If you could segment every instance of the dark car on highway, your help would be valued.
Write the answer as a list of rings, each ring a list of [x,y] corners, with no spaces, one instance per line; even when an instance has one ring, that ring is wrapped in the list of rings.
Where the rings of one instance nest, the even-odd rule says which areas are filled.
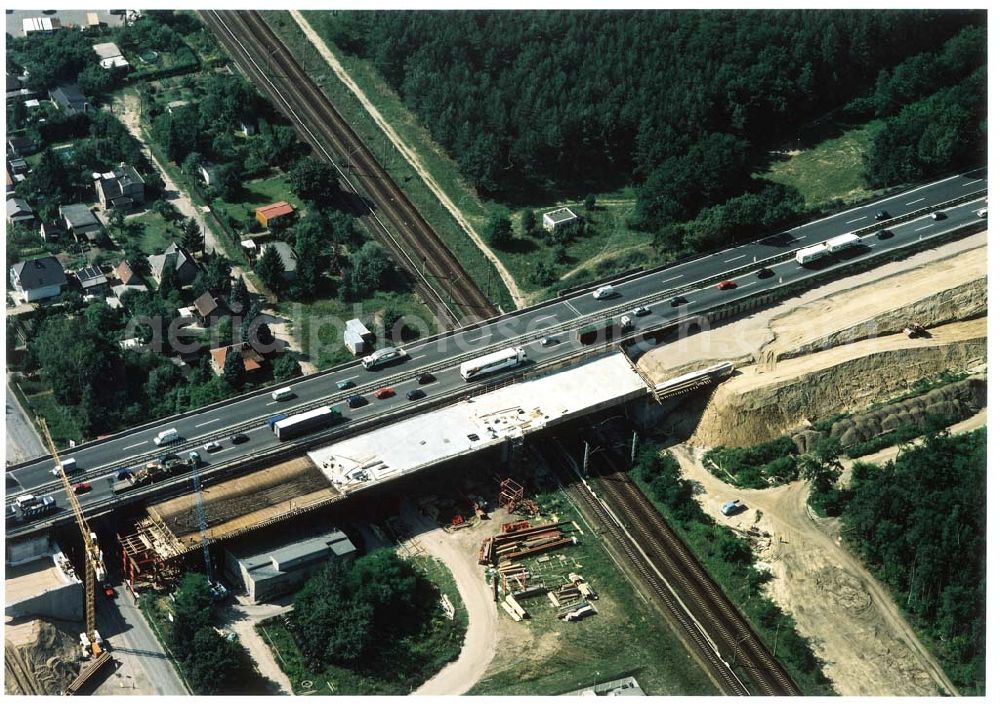
[[[357,408],[363,406],[367,404],[367,400],[363,396],[355,394],[348,397],[347,400],[347,405],[351,408]]]
[[[247,435],[243,433],[237,433],[230,436],[230,440],[233,445],[241,444],[247,442],[249,439]]]
[[[670,300],[670,304],[673,308],[681,305],[687,303],[687,299],[682,296],[675,296]]]
[[[893,237],[894,233],[887,229],[882,229],[877,232],[877,239],[882,240],[889,239]]]
[[[880,221],[890,219],[890,214],[885,209],[877,211],[875,215],[875,220]]]
[[[426,372],[420,374],[417,378],[417,382],[422,385],[432,383],[437,379],[432,373]]]
[[[406,395],[407,399],[411,401],[417,400],[427,395],[421,390],[419,389],[413,389],[408,391]]]
[[[764,279],[772,277],[774,274],[773,270],[766,267],[760,269],[757,273],[757,278]]]

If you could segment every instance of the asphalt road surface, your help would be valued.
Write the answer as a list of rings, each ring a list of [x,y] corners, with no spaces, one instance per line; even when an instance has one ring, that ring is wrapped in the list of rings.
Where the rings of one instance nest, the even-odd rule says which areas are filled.
[[[776,235],[617,284],[615,298],[596,301],[590,289],[563,300],[477,328],[405,346],[408,357],[400,363],[369,372],[358,364],[335,374],[322,374],[298,380],[290,385],[296,397],[282,402],[273,401],[268,391],[230,402],[226,405],[65,453],[76,459],[81,473],[94,488],[80,497],[82,505],[108,498],[116,470],[136,465],[171,449],[155,447],[153,440],[159,430],[174,427],[187,444],[219,440],[224,449],[213,454],[200,450],[208,467],[279,444],[265,422],[274,413],[292,414],[301,406],[323,400],[345,414],[349,422],[408,405],[418,408],[419,401],[406,400],[406,392],[418,387],[429,396],[471,385],[457,373],[463,355],[478,354],[518,337],[532,363],[544,362],[579,351],[582,347],[573,331],[551,334],[552,329],[613,308],[642,301],[652,312],[634,320],[638,331],[707,310],[754,291],[813,276],[826,265],[851,258],[860,259],[978,220],[976,211],[984,206],[982,198],[947,209],[939,221],[928,215],[890,226],[892,237],[882,240],[873,233],[863,237],[863,248],[834,256],[812,268],[801,267],[794,259],[771,267],[775,275],[759,279],[755,270],[736,276],[724,276],[728,271],[875,224],[877,211],[887,210],[892,219],[987,188],[986,171],[981,169],[943,180],[831,216]],[[54,495],[63,512],[67,504],[57,480],[50,474],[52,459],[43,458],[11,472],[25,492]],[[406,379],[393,385],[395,396],[377,401],[371,393],[385,380],[403,373]],[[675,289],[708,278],[711,282],[682,294],[687,302],[675,307],[669,303]],[[228,440],[233,427],[253,422],[245,443],[235,445]],[[360,409],[347,409],[344,398],[361,391],[369,403]],[[415,377],[420,371],[431,369],[437,378],[433,384],[418,386]],[[721,291],[713,285],[725,277],[735,281],[737,287]],[[337,381],[350,381],[360,389],[337,390]],[[542,345],[542,336],[554,337],[554,344]],[[8,489],[8,502],[21,490]]]

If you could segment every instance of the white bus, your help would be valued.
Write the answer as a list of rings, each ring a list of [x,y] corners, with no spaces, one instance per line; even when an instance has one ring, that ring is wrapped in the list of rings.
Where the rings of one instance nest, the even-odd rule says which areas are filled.
[[[857,246],[861,243],[860,237],[853,234],[843,234],[828,240],[825,244],[828,252],[834,253]]]
[[[526,352],[521,346],[498,351],[460,364],[460,374],[466,381],[504,369],[519,366],[527,360]]]

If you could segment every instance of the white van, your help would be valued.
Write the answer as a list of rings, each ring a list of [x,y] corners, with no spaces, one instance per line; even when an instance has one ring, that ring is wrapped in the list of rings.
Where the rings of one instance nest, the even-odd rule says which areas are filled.
[[[272,392],[271,396],[274,401],[280,401],[288,399],[294,396],[293,390],[289,387],[283,387],[285,388],[278,389]]]
[[[178,432],[174,427],[160,432],[154,439],[154,444],[158,446],[175,442],[180,439]]]
[[[617,293],[612,285],[604,285],[593,291],[592,295],[594,299],[600,300],[612,297]]]

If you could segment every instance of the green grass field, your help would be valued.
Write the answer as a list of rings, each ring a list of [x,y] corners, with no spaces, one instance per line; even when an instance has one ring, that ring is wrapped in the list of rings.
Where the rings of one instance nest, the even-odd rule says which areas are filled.
[[[33,417],[40,417],[45,419],[52,437],[57,447],[67,447],[70,440],[81,442],[84,437],[76,419],[69,410],[55,399],[53,392],[47,385],[39,381],[20,380],[16,385],[12,385],[26,412]]]
[[[714,695],[718,693],[703,671],[669,629],[662,616],[643,600],[609,556],[599,536],[591,532],[563,493],[559,491],[537,495],[544,516],[576,521],[583,531],[578,545],[547,554],[551,557],[540,564],[536,558],[527,561],[530,569],[546,571],[554,584],[570,571],[581,574],[600,596],[593,604],[598,613],[577,622],[565,622],[556,618],[555,610],[544,594],[522,602],[531,618],[513,625],[525,632],[524,648],[500,647],[486,675],[469,693],[477,695],[556,695],[622,677],[633,675],[648,695]],[[510,620],[506,613],[500,612],[499,619]]]
[[[345,303],[336,297],[307,303],[295,302],[283,302],[278,306],[281,315],[293,321],[293,333],[304,355],[321,370],[352,360],[352,356],[343,344],[342,323],[353,318],[363,318],[380,312],[389,304],[421,328],[422,336],[437,333],[437,328],[428,309],[411,294],[398,292],[394,293],[378,292],[371,298],[357,303]]]
[[[261,179],[257,179],[245,182],[241,189],[237,200],[231,202],[215,199],[212,204],[214,209],[221,215],[234,218],[241,228],[246,220],[253,218],[256,208],[281,201],[286,201],[294,207],[301,217],[306,212],[302,201],[293,194],[286,175],[282,174]]]
[[[763,178],[797,188],[804,196],[807,208],[821,207],[838,198],[848,204],[868,198],[878,192],[865,188],[863,177],[863,159],[875,131],[881,125],[880,121],[872,121],[862,127],[851,129],[838,136],[823,141],[813,147],[800,151],[791,152],[787,157],[773,163]]]
[[[171,242],[180,239],[180,234],[174,226],[168,222],[157,212],[150,210],[137,217],[132,218],[128,221],[141,223],[143,230],[138,242],[140,250],[147,255],[162,253]]]

